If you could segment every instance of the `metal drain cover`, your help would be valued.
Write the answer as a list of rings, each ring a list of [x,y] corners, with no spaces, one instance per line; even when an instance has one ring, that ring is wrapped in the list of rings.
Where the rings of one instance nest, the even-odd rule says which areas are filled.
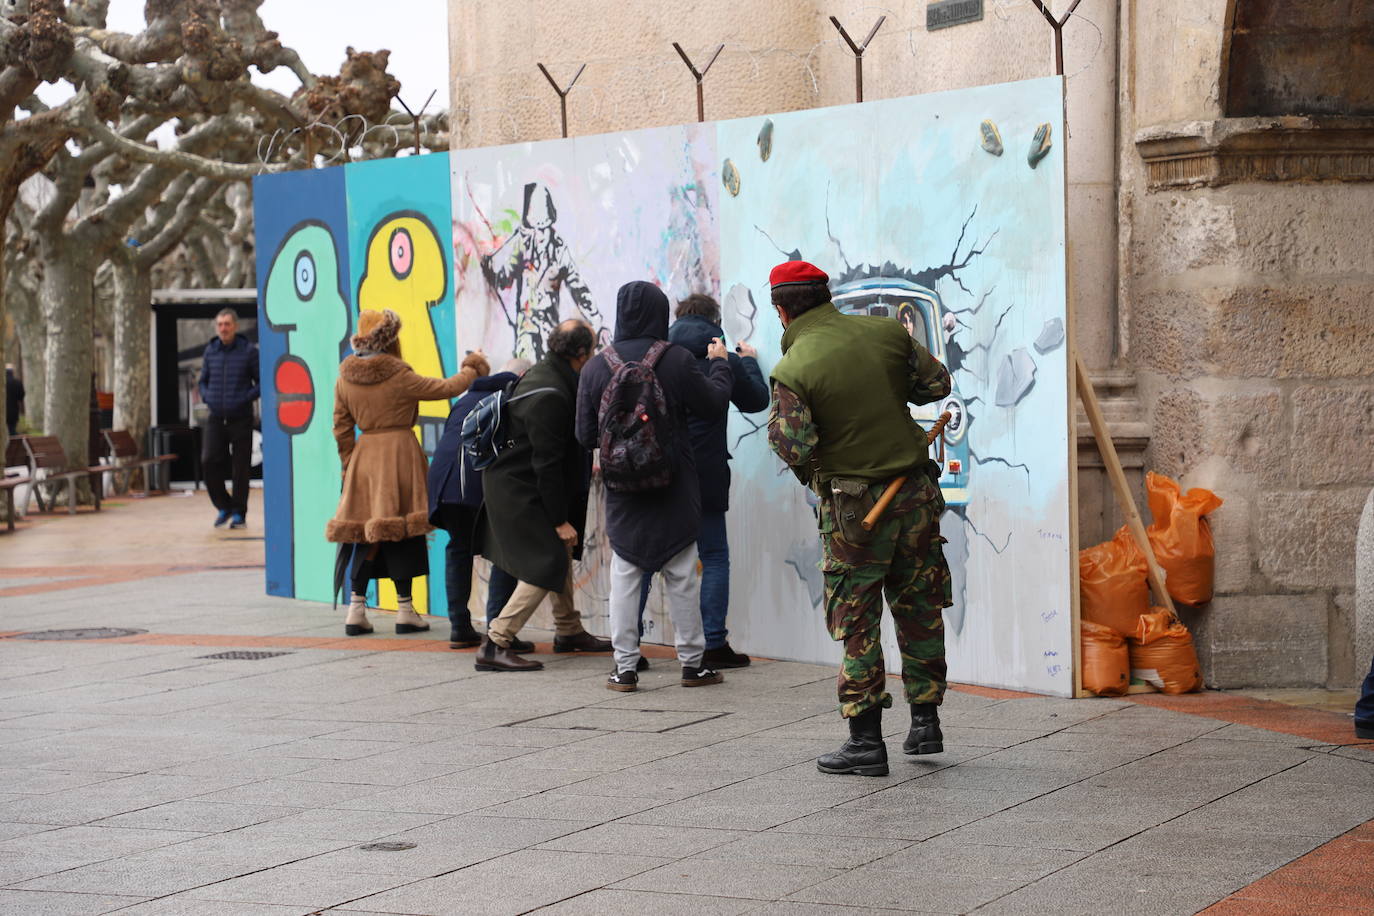
[[[374,851],[383,852],[402,851],[416,848],[417,843],[391,841],[393,842],[378,842],[366,844],[359,847],[362,851]]]
[[[107,639],[137,635],[147,633],[145,629],[127,628],[72,628],[37,631],[18,634],[11,638],[33,640],[86,640]]]
[[[259,660],[268,658],[293,654],[292,652],[278,651],[264,651],[233,650],[197,657],[203,659],[228,660]]]

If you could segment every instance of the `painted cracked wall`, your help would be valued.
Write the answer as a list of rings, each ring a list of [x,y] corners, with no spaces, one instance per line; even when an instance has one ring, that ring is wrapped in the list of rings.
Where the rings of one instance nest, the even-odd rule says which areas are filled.
[[[754,342],[769,365],[778,358],[781,329],[768,304],[767,271],[780,260],[801,256],[830,273],[835,301],[843,310],[896,317],[952,369],[956,397],[946,406],[959,422],[941,483],[949,506],[941,522],[955,582],[955,604],[944,613],[951,679],[1065,695],[1072,693],[1072,574],[1068,476],[1069,460],[1061,93],[1055,78],[720,123],[717,142],[724,173],[740,190],[720,199],[722,286],[739,335],[752,326]],[[837,651],[822,627],[820,559],[809,495],[784,473],[750,420],[736,415],[730,422],[736,474],[729,527],[736,573],[732,590],[732,639],[746,650],[808,660],[835,660]],[[896,660],[891,624],[885,627],[888,659]],[[933,421],[938,408],[931,406],[916,415]],[[1037,130],[1048,124],[1048,151]]]

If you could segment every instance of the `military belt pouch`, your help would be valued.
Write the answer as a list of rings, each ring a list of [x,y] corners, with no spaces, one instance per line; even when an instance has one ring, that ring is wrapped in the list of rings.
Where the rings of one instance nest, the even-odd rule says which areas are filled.
[[[862,547],[872,540],[875,532],[864,529],[862,522],[878,500],[869,481],[851,478],[833,477],[827,483],[832,513],[838,535],[849,544]]]

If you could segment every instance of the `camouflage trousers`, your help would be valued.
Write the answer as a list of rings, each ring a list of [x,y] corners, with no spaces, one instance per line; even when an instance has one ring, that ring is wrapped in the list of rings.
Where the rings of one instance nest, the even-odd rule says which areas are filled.
[[[935,482],[925,473],[910,478],[893,501],[866,545],[851,544],[841,535],[831,499],[820,500],[820,520],[827,623],[832,638],[844,643],[844,657],[838,679],[838,693],[842,717],[853,717],[874,706],[891,707],[892,699],[886,688],[886,667],[881,644],[881,622],[884,594],[894,621],[907,703],[941,703],[947,682],[942,609],[952,604],[951,580],[938,529],[944,501]],[[886,484],[873,484],[869,495],[880,495]]]

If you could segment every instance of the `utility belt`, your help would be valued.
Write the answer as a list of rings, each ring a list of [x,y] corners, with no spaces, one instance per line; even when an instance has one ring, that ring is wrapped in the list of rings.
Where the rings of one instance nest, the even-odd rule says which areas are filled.
[[[872,541],[878,528],[876,524],[867,529],[863,523],[877,504],[889,482],[837,476],[832,477],[823,484],[819,482],[819,463],[813,465],[812,485],[819,499],[826,503],[834,522],[837,536],[853,546],[864,546]],[[896,475],[893,480],[904,477],[909,479],[928,472],[928,462],[923,461],[913,466],[911,470],[903,474]]]

